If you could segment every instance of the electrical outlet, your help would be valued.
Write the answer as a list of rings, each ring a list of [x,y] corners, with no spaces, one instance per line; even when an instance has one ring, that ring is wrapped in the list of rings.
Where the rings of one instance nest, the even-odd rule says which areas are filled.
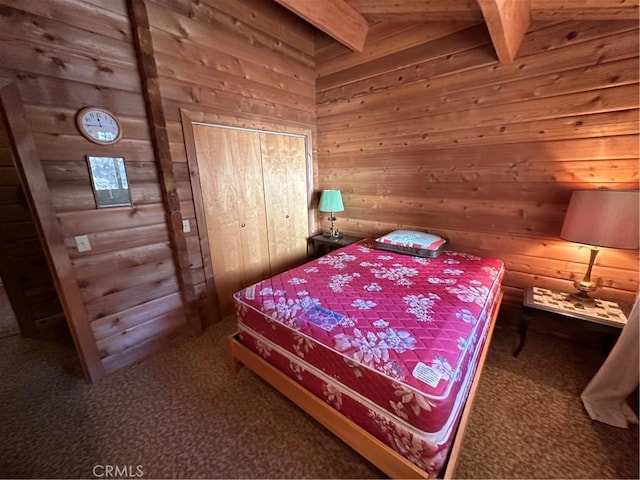
[[[79,252],[84,252],[89,251],[92,249],[87,235],[82,235],[80,236],[75,236],[75,240],[78,251]]]
[[[183,232],[186,233],[187,233],[191,232],[190,223],[188,219],[186,219],[182,221],[183,228]]]

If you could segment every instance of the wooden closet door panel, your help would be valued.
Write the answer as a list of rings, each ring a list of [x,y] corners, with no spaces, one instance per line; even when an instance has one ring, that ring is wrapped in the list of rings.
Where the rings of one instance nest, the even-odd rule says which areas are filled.
[[[289,229],[291,237],[291,253],[296,262],[299,263],[307,258],[307,252],[309,232],[309,207],[306,152],[306,139],[302,137],[294,137],[290,136],[284,138],[285,150],[289,158],[297,160],[287,168],[287,192],[289,204]]]
[[[269,234],[269,248],[273,273],[280,272],[299,264],[305,260],[307,255],[308,215],[306,158],[305,138],[300,137],[272,134],[261,134],[262,156],[265,198],[267,211],[267,222]]]
[[[259,137],[248,132],[207,126],[194,125],[194,135],[212,267],[221,314],[225,315],[233,312],[232,294],[254,282],[260,275],[269,276],[269,261],[264,220],[264,205],[256,200],[256,189],[262,185]]]
[[[253,132],[229,130],[235,133],[234,143],[235,183],[239,191],[238,210],[240,225],[240,234],[238,240],[243,253],[243,286],[248,286],[271,276],[270,258],[268,242],[267,218],[264,194],[263,176],[261,155],[260,134]]]
[[[242,288],[242,250],[238,247],[239,223],[237,208],[238,197],[235,185],[231,147],[224,130],[205,126],[194,125],[194,136],[207,233],[209,242],[210,256],[220,311],[224,316],[232,306],[231,297],[234,292]]]

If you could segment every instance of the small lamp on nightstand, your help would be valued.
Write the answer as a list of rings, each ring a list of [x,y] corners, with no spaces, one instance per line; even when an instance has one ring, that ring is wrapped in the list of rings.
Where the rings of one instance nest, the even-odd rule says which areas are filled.
[[[591,273],[598,251],[597,247],[606,247],[624,249],[639,249],[639,220],[640,198],[639,191],[587,190],[573,191],[560,236],[562,239],[591,246],[591,252],[589,264],[584,277],[581,281],[574,282],[574,287],[579,291],[576,295],[582,299],[588,299],[588,293],[597,290],[597,283],[591,280]]]
[[[323,235],[334,238],[338,238],[342,236],[342,233],[337,230],[335,226],[336,217],[335,216],[335,212],[340,212],[344,211],[343,201],[339,190],[323,190],[321,194],[318,210],[321,212],[331,213],[329,219],[331,222],[331,227],[329,232]]]

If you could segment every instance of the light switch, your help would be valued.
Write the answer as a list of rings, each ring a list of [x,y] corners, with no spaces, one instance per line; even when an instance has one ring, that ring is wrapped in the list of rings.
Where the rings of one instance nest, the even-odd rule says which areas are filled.
[[[91,246],[87,235],[83,235],[79,236],[75,236],[75,240],[78,251],[79,252],[84,252],[89,251],[91,250]]]
[[[184,233],[188,233],[191,232],[190,223],[188,219],[184,219],[182,222],[183,226],[183,231]]]

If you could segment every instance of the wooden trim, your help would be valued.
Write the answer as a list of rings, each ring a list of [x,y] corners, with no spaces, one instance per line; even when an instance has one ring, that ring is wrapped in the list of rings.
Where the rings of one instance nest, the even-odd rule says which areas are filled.
[[[279,4],[290,10],[325,33],[352,50],[359,52],[363,51],[368,29],[367,20],[344,0],[324,0],[320,1],[298,0],[274,0]]]
[[[428,473],[419,468],[351,420],[341,414],[325,402],[294,381],[230,336],[228,341],[232,368],[235,362],[239,362],[260,376],[294,403],[377,467],[392,478],[429,478]]]
[[[89,381],[96,381],[103,377],[105,373],[96,344],[95,338],[90,326],[88,316],[64,241],[51,201],[51,195],[37,151],[34,139],[27,123],[25,113],[17,86],[13,81],[1,79],[0,84],[0,109],[8,134],[16,166],[38,233],[72,336],[85,377]]]
[[[191,272],[187,242],[182,230],[182,219],[179,200],[173,170],[169,140],[159,84],[158,72],[155,60],[145,0],[127,0],[127,4],[140,74],[142,81],[146,107],[154,153],[158,163],[159,177],[162,190],[163,201],[166,211],[168,228],[177,268],[177,275],[188,323],[193,333],[198,334],[203,331],[203,323],[198,314],[197,305],[197,297]]]
[[[206,225],[206,217],[203,202],[193,129],[194,123],[205,124],[221,127],[231,127],[241,129],[300,135],[305,137],[307,169],[307,202],[310,207],[313,196],[314,187],[312,143],[312,129],[277,122],[254,114],[249,120],[239,116],[233,116],[223,112],[194,112],[181,107],[180,112],[183,135],[189,171],[200,246],[205,276],[205,283],[207,294],[207,315],[209,320],[215,321],[219,319],[218,302],[213,271],[210,258],[210,248]],[[308,232],[309,238],[317,227],[313,210],[309,208],[308,225]]]
[[[474,400],[475,400],[480,381],[480,377],[485,363],[501,304],[503,299],[504,293],[500,291],[492,316],[484,347],[480,357],[475,377],[470,389],[464,409],[462,413],[454,442],[450,451],[449,460],[445,469],[444,478],[454,478],[455,471],[457,464],[468,422],[471,415]]]
[[[640,9],[640,2],[637,0],[531,0],[531,16],[534,21],[597,20],[633,20],[637,22]]]
[[[477,0],[481,8],[498,57],[501,62],[509,64],[513,61],[531,21],[530,0]]]
[[[213,271],[210,256],[208,233],[206,226],[206,219],[204,206],[201,193],[202,191],[196,152],[193,128],[193,122],[186,110],[180,109],[180,113],[185,147],[191,187],[198,230],[199,242],[203,264],[205,279],[206,296],[204,313],[207,323],[213,323],[220,320],[217,293],[213,276]]]
[[[336,410],[295,381],[243,345],[233,335],[228,338],[228,359],[232,371],[237,371],[239,362],[257,374],[321,424],[328,429],[391,478],[429,478],[428,473],[418,467]],[[450,452],[449,458],[444,474],[444,478],[453,478],[464,435],[478,387],[503,296],[500,292],[491,318],[486,340],[479,361],[477,369]]]

